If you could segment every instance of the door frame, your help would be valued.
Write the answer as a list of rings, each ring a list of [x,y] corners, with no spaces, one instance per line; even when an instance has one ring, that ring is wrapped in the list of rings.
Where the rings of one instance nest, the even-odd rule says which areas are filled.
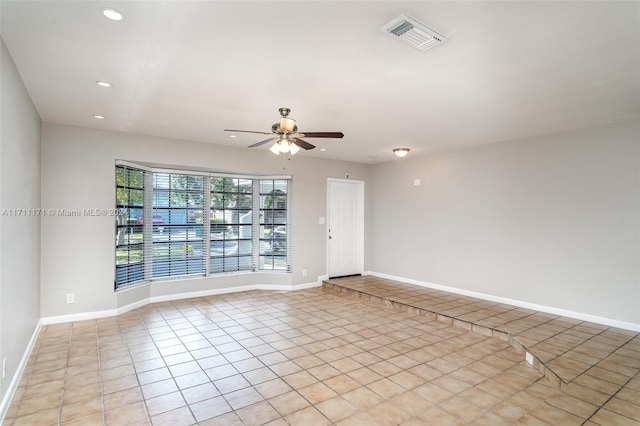
[[[329,237],[329,227],[331,223],[331,183],[344,183],[357,185],[358,191],[356,205],[360,221],[360,224],[357,228],[358,247],[359,253],[357,261],[357,273],[364,274],[364,256],[365,258],[364,248],[365,212],[364,208],[365,204],[364,200],[365,196],[365,181],[361,180],[334,178],[327,178],[327,219],[325,228],[326,252],[326,277],[331,278],[331,271],[330,262],[331,264]]]

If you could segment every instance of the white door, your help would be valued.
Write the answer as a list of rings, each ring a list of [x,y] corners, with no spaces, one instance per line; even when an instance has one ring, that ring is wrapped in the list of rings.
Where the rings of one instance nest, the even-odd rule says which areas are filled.
[[[328,277],[337,277],[349,275],[362,274],[364,266],[364,182],[342,179],[328,179],[328,224],[327,228],[328,238]]]

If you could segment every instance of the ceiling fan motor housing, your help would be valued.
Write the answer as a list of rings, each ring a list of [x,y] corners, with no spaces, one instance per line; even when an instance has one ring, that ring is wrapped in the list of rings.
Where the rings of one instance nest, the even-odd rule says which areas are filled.
[[[272,124],[272,132],[279,135],[288,134],[292,134],[297,133],[298,128],[296,124],[294,124],[292,129],[290,130],[289,131],[286,127],[281,120],[281,122]],[[290,119],[286,119],[293,122],[294,123],[296,122],[295,121]]]

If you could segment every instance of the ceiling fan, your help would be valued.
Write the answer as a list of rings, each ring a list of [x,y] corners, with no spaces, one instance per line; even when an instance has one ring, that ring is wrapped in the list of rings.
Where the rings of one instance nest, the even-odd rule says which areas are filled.
[[[308,151],[316,146],[301,139],[301,137],[310,138],[344,138],[343,132],[299,132],[295,120],[288,117],[291,109],[284,107],[278,109],[281,116],[279,123],[272,124],[271,132],[267,132],[227,129],[223,131],[232,132],[238,132],[271,135],[268,139],[255,143],[248,147],[257,147],[270,142],[274,142],[274,144],[270,149],[273,153],[277,155],[288,152],[292,155],[299,151],[300,147]]]

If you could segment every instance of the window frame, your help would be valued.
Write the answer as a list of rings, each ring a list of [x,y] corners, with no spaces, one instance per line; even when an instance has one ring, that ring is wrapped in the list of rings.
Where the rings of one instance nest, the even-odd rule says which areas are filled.
[[[291,273],[291,235],[292,175],[267,175],[233,174],[221,172],[192,170],[136,163],[117,159],[114,167],[125,167],[142,171],[144,178],[144,193],[142,230],[143,238],[143,278],[135,281],[119,282],[114,278],[114,290],[119,291],[147,283],[251,273]],[[227,225],[234,231],[242,226],[249,226],[251,235],[250,240],[243,234],[245,238],[223,238],[223,241],[229,241],[240,249],[240,241],[250,241],[250,254],[222,256],[212,256],[212,243],[218,241],[212,237],[213,220],[220,205],[214,206],[212,180],[218,179],[250,182],[251,207],[242,206],[223,205],[222,211],[226,222],[227,215],[231,212],[232,222]],[[285,209],[281,210],[287,216],[284,220],[286,225],[286,254],[278,257],[284,260],[284,267],[266,269],[262,268],[262,251],[260,247],[264,240],[259,231],[264,228],[261,222],[260,190],[263,181],[283,180],[287,189]],[[167,223],[172,206],[157,206],[157,193],[168,190],[153,187],[156,174],[195,176],[203,178],[202,190],[197,193],[202,195],[202,205],[193,209],[202,211],[201,232],[197,232],[189,224]],[[202,270],[191,273],[173,275],[169,274],[159,275],[154,272],[154,243],[157,251],[160,238],[158,236],[159,228],[170,228],[175,229],[184,228],[187,233],[186,241],[198,241],[202,256],[196,258],[202,262]],[[229,260],[239,266],[242,258],[243,266],[216,268],[212,267],[214,258],[219,259],[224,263]],[[251,222],[247,224],[240,224],[240,211],[247,211],[251,213]],[[152,221],[156,215],[163,217],[162,227]],[[201,240],[191,240],[188,236],[192,230]],[[246,261],[247,256],[250,260],[248,269]],[[116,235],[119,226],[116,221]],[[229,192],[223,192],[223,198]]]

